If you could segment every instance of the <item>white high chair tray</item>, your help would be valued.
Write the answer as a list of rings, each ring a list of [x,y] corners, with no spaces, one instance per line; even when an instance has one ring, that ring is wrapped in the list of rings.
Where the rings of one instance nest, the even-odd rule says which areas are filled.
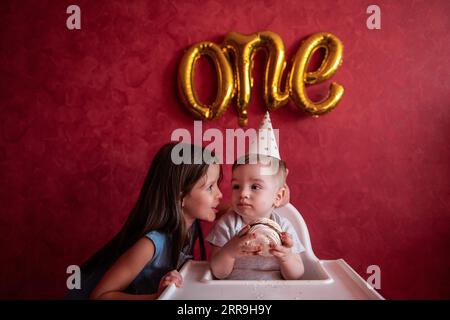
[[[159,299],[164,300],[285,300],[296,300],[307,299],[316,300],[320,299],[337,300],[351,300],[355,299],[370,300],[385,300],[382,296],[371,287],[343,260],[319,260],[320,266],[326,275],[325,279],[319,280],[213,280],[207,261],[188,261],[183,267],[180,272],[183,278],[183,286],[177,289],[173,283],[160,295]]]

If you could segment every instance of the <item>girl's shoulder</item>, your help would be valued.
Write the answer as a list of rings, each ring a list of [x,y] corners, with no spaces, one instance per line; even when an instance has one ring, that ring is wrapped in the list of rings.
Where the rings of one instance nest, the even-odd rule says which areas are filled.
[[[155,230],[151,230],[145,234],[145,238],[146,237],[150,239],[154,238],[157,239],[162,238],[167,238],[167,234],[160,231]]]
[[[154,243],[155,247],[159,247],[163,245],[169,241],[170,239],[170,235],[166,233],[160,232],[162,231],[151,230],[153,231],[150,231],[145,234],[145,238],[149,239],[150,240]]]

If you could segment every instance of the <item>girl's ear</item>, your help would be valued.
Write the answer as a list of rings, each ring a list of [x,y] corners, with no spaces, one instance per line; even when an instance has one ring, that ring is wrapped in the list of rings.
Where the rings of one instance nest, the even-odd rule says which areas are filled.
[[[182,208],[184,208],[184,196],[182,192],[180,192],[181,207]]]

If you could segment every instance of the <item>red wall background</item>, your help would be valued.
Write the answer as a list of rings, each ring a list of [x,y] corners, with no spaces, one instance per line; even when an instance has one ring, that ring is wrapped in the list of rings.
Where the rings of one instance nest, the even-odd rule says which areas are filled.
[[[344,45],[344,62],[332,80],[343,84],[346,91],[340,105],[330,113],[317,119],[305,115],[291,103],[270,114],[274,125],[280,129],[280,150],[292,171],[288,179],[294,205],[301,211],[309,227],[314,250],[320,259],[345,259],[363,278],[367,278],[366,267],[375,264],[381,267],[381,292],[387,299],[450,298],[450,185],[450,126],[449,55],[450,5],[449,1],[374,1],[381,9],[381,30],[368,30],[366,25],[368,1],[120,1],[2,1],[0,5],[0,104],[1,108],[0,157],[0,235],[0,299],[61,298],[65,292],[66,268],[72,264],[80,264],[117,232],[133,206],[153,155],[177,127],[193,130],[193,118],[179,102],[176,90],[176,73],[183,51],[196,42],[208,40],[220,43],[229,30],[247,34],[265,30],[274,31],[282,37],[290,60],[303,39],[316,32],[328,31],[340,38]],[[257,127],[265,111],[262,95],[264,54],[257,57],[249,127]],[[214,73],[206,59],[201,59],[196,81],[203,100],[214,98]],[[231,106],[220,119],[203,124],[204,128],[237,128],[237,114]],[[66,29],[66,7],[75,3],[81,7],[81,31]],[[228,195],[230,166],[224,166],[226,174],[222,189]],[[322,88],[310,90],[315,100],[327,92]]]

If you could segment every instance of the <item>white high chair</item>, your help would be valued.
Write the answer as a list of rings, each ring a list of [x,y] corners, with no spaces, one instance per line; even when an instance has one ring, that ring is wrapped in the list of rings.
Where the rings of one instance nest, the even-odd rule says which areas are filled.
[[[313,251],[307,226],[302,216],[294,206],[290,202],[288,204],[275,210],[279,215],[284,217],[290,221],[296,232],[299,239],[303,245],[306,250],[301,254],[305,270],[303,275],[302,280],[326,280],[330,278],[322,267],[319,260],[315,255]]]
[[[382,296],[374,289],[343,260],[320,260],[314,255],[307,226],[303,218],[297,209],[290,203],[280,208],[276,208],[276,212],[290,221],[306,251],[301,253],[305,271],[301,280],[217,280],[213,279],[208,262],[189,260],[180,271],[183,278],[183,288],[177,288],[173,283],[166,288],[160,296],[161,300],[174,299],[188,300],[192,299],[215,300],[246,300],[285,299],[289,300],[296,299],[356,299],[385,300]]]

